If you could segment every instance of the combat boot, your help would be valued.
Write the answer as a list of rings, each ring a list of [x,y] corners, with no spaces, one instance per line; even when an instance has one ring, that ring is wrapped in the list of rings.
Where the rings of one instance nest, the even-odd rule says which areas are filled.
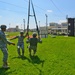
[[[7,62],[4,62],[3,64],[3,68],[7,69],[9,68],[11,67],[9,67]]]

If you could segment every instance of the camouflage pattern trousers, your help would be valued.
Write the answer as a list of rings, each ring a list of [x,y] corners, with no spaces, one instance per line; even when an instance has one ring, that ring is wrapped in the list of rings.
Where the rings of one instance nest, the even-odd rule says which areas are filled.
[[[18,43],[17,46],[17,50],[19,55],[21,55],[20,48],[22,49],[22,55],[24,55],[24,43]]]
[[[7,62],[8,56],[8,52],[6,47],[1,47],[1,50],[3,54],[3,62]]]
[[[37,50],[37,46],[30,46],[28,47],[29,49],[30,55],[32,50],[33,50],[33,54],[35,54]]]
[[[27,48],[35,50],[38,48],[35,46],[30,46]]]
[[[37,46],[29,46],[28,48],[31,50],[36,51],[37,50]]]

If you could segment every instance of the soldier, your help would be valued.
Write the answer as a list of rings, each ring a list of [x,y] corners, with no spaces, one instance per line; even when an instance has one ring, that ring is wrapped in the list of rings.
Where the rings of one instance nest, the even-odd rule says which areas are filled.
[[[26,37],[28,33],[27,32],[25,36],[23,31],[21,31],[19,36],[16,36],[10,39],[10,40],[18,38],[17,49],[19,57],[21,57],[20,47],[22,50],[22,56],[24,56],[24,41],[23,41],[25,37]]]
[[[6,25],[1,25],[0,29],[1,27],[0,36],[0,48],[3,53],[3,68],[9,68],[7,61],[8,57],[7,44],[11,45],[9,44],[15,45],[15,44],[7,40],[4,32],[6,31]]]
[[[32,36],[34,37],[28,39],[26,42],[31,44],[30,45],[28,48],[29,48],[29,54],[31,57],[31,50],[33,50],[33,57],[36,53],[37,49],[37,43],[42,43],[42,41],[41,41],[39,36],[37,39],[37,33],[35,31]]]

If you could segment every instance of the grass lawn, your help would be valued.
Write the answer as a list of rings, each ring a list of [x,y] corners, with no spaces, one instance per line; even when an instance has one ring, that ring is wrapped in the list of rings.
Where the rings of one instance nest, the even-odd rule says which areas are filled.
[[[49,36],[48,38],[42,38],[43,43],[42,44],[38,44],[37,52],[35,57],[31,57],[30,59],[27,46],[26,41],[25,43],[26,39],[24,40],[25,44],[25,57],[19,58],[18,59],[17,49],[17,45],[13,46],[11,45],[9,46],[8,44],[8,50],[9,56],[8,60],[10,68],[10,69],[7,70],[3,69],[2,68],[2,58],[3,56],[1,50],[0,51],[0,75],[75,75],[75,37],[68,37],[60,36],[56,36],[56,38],[53,38]],[[13,40],[11,41],[14,42],[17,44],[17,39]]]

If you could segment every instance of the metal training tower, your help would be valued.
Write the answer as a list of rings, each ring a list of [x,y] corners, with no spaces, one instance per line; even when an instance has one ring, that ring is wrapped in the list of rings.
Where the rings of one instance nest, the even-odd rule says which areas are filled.
[[[27,28],[27,32],[29,32],[29,23],[30,17],[34,17],[36,25],[36,29],[39,37],[39,30],[36,17],[34,8],[32,0],[29,0],[28,11],[28,17]],[[30,14],[30,6],[32,6],[33,15]],[[28,37],[29,39],[29,34]]]

